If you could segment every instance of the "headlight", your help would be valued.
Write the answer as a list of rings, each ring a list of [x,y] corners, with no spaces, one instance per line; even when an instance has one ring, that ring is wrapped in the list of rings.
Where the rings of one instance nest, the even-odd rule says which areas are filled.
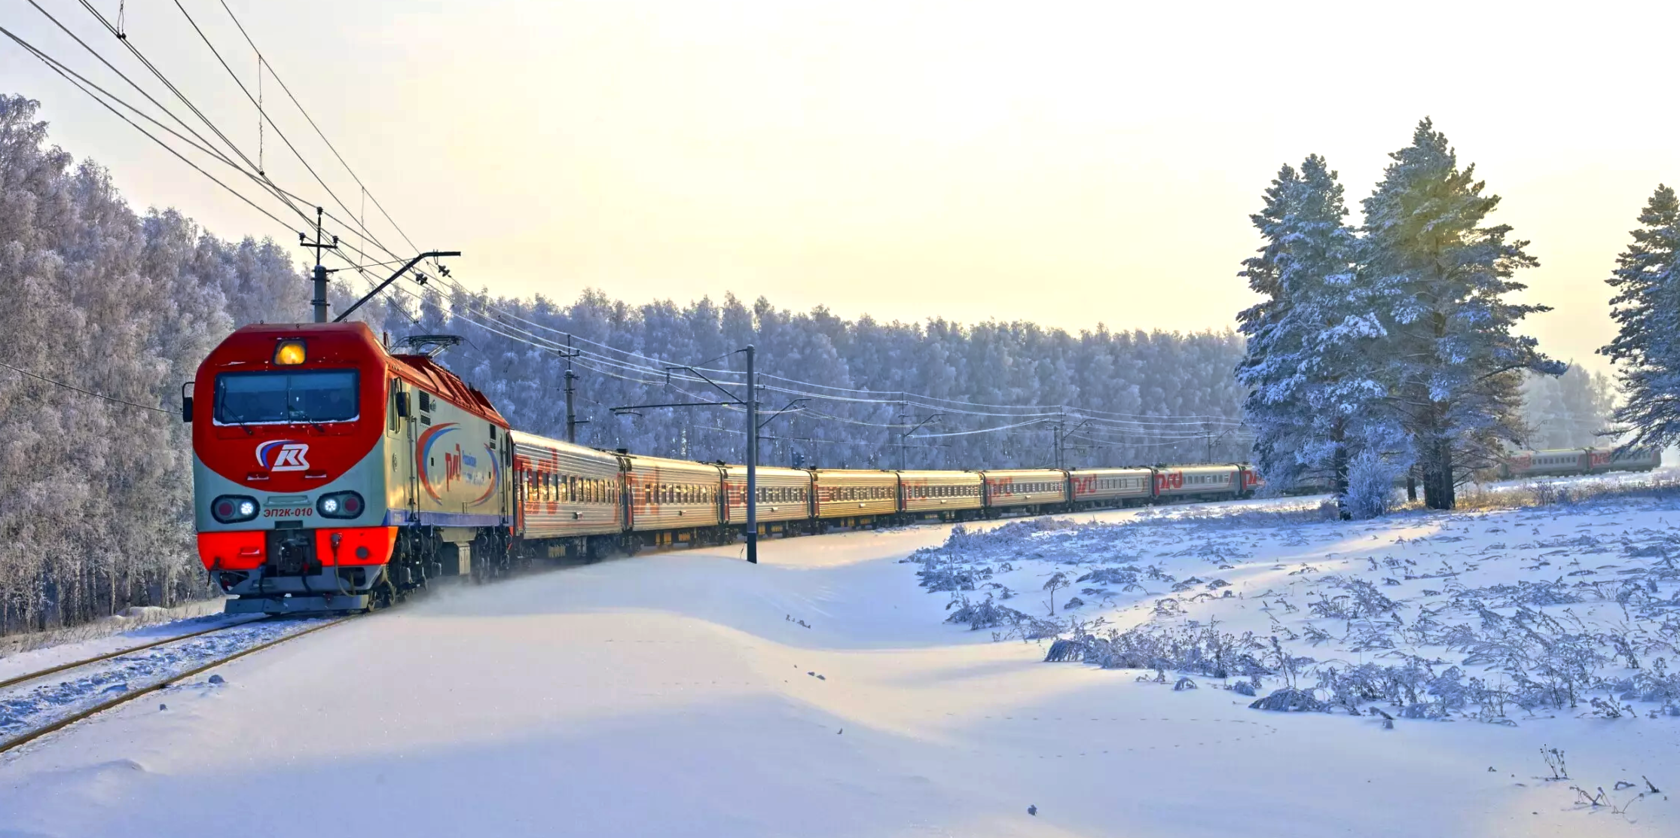
[[[212,516],[220,523],[236,523],[250,520],[256,517],[260,507],[254,498],[240,496],[224,495],[216,498],[211,505]]]
[[[344,519],[357,517],[364,511],[364,500],[357,492],[349,491],[333,493],[321,496],[317,503],[317,509],[323,517]]]

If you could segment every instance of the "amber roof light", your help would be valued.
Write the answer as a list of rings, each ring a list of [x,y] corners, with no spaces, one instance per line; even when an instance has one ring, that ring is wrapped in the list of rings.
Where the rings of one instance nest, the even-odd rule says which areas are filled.
[[[303,340],[284,340],[279,343],[274,353],[274,364],[284,366],[301,365],[306,359],[305,346]]]

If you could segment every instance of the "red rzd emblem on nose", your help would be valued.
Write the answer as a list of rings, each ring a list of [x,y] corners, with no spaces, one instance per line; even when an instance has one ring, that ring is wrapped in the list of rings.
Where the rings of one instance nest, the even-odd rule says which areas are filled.
[[[289,440],[274,440],[260,444],[256,450],[256,458],[261,466],[272,472],[304,471],[310,467],[306,457],[308,450],[308,444]]]

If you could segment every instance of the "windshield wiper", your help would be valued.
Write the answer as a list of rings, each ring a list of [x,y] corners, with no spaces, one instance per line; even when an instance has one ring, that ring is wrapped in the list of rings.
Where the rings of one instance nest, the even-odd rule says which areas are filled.
[[[239,427],[249,436],[253,435],[254,431],[242,421],[242,416],[229,413],[228,418]],[[215,416],[219,417],[225,413],[225,401],[222,395],[218,394],[215,403],[213,407]]]
[[[321,424],[300,411],[293,410],[289,417],[289,421],[306,423],[310,425],[320,434],[325,435],[326,431],[325,427]]]

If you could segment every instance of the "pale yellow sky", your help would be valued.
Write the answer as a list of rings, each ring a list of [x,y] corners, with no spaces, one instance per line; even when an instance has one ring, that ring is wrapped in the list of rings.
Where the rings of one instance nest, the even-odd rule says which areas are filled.
[[[1064,328],[1224,329],[1251,297],[1235,272],[1258,241],[1247,219],[1277,166],[1320,152],[1341,172],[1354,211],[1419,118],[1429,114],[1505,202],[1496,217],[1532,243],[1531,299],[1559,309],[1529,323],[1548,352],[1601,367],[1591,353],[1612,334],[1604,280],[1654,185],[1680,181],[1680,112],[1671,106],[1676,5],[1596,3],[1564,12],[1536,3],[1003,4],[965,3],[438,2],[229,0],[267,57],[378,198],[421,248],[463,249],[456,277],[499,293],[573,298],[588,285],[628,300],[765,295],[781,306],[891,319],[1026,319]],[[0,87],[42,98],[58,144],[106,163],[133,202],[176,205],[221,235],[288,234],[172,159],[7,42],[0,45]],[[240,145],[255,153],[258,117],[170,1],[127,0],[129,36]],[[360,211],[358,189],[268,80],[264,100],[274,118],[351,208]],[[11,2],[3,23],[80,70],[91,60],[26,3]],[[215,0],[183,1],[250,84],[256,61]],[[126,71],[143,72],[77,3],[42,2]],[[264,166],[283,185],[333,205],[269,132]],[[114,19],[117,0],[95,0]]]

